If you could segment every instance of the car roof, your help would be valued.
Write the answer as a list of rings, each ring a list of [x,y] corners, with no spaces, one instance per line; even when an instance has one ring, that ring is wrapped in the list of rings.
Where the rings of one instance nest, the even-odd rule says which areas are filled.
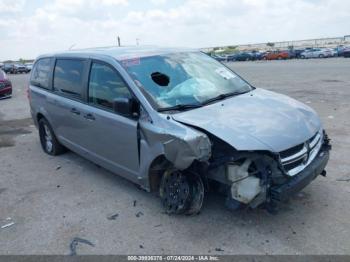
[[[158,55],[163,55],[173,53],[189,52],[198,51],[197,49],[179,48],[171,48],[157,47],[145,46],[141,47],[137,46],[131,47],[118,47],[114,46],[112,47],[101,47],[82,49],[77,49],[61,52],[52,53],[39,56],[37,59],[47,57],[57,56],[66,57],[85,57],[97,56],[104,57],[108,56],[114,58],[119,61],[127,59],[139,58]]]

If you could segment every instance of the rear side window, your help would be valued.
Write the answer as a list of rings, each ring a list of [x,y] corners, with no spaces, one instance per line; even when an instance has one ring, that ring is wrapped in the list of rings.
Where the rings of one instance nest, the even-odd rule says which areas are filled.
[[[84,61],[80,60],[66,59],[57,59],[54,72],[54,79],[53,83],[54,87],[54,90],[59,92],[69,97],[76,99],[82,99],[83,81]]]
[[[51,62],[51,58],[42,58],[36,62],[34,68],[33,68],[30,81],[31,85],[47,89],[49,89],[49,81],[50,75],[51,69],[50,71]]]

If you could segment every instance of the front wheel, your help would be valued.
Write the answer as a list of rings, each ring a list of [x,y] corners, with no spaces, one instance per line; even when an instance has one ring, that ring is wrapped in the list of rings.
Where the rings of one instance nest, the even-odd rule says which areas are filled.
[[[168,171],[165,172],[162,178],[160,189],[160,195],[162,203],[166,213],[171,214],[184,214],[188,215],[195,214],[199,213],[203,203],[204,195],[204,186],[202,180],[199,175],[194,173],[176,170]]]
[[[41,145],[45,153],[46,153],[50,155],[57,155],[62,154],[65,150],[65,149],[58,141],[49,123],[45,118],[41,118],[39,121],[39,134]]]

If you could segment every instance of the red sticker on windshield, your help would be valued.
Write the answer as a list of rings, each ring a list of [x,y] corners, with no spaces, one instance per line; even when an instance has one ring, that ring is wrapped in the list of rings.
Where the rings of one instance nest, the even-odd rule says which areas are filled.
[[[122,63],[124,67],[128,67],[138,65],[140,65],[140,58],[133,58],[131,59],[127,59],[122,61]]]

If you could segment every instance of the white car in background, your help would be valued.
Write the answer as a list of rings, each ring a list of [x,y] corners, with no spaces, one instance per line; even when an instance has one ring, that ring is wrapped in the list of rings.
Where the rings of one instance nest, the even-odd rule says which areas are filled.
[[[25,65],[27,73],[28,71],[29,73],[32,69],[33,65],[33,63],[26,63]]]
[[[337,57],[338,55],[338,51],[334,48],[326,48],[327,51],[328,49],[331,54],[331,57]]]
[[[308,49],[301,53],[300,57],[303,59],[310,58],[323,58],[330,57],[332,56],[332,52],[328,49],[324,48],[311,48],[313,49]]]

